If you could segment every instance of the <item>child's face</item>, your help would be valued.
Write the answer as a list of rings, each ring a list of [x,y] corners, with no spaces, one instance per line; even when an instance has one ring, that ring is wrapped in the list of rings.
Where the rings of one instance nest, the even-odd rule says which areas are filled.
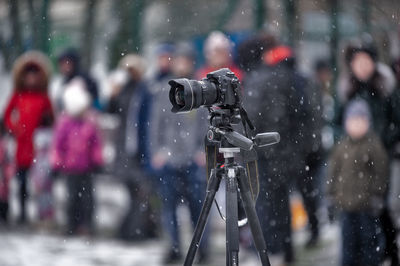
[[[353,116],[355,117],[351,117],[346,120],[345,125],[346,132],[352,139],[356,140],[362,138],[368,132],[369,126],[369,122],[367,118],[359,116]]]

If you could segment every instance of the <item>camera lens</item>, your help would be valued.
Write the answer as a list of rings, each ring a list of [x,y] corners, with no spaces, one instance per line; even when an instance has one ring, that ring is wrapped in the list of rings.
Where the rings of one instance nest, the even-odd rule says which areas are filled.
[[[200,81],[185,79],[175,79],[169,81],[170,88],[169,97],[173,107],[171,111],[175,113],[188,112],[194,109],[196,109],[202,106],[210,106],[217,103],[218,99],[218,91],[216,85],[212,82],[206,79]]]
[[[181,87],[177,87],[175,91],[175,100],[177,104],[178,105],[183,107],[184,106],[185,106],[184,89]]]

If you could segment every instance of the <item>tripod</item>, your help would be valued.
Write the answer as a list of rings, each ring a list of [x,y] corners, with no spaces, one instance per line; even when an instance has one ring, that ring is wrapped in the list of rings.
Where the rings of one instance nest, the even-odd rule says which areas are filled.
[[[222,179],[225,179],[226,185],[226,242],[227,266],[235,266],[239,265],[239,239],[238,216],[238,200],[240,196],[246,214],[253,238],[255,246],[259,254],[260,259],[263,266],[270,266],[266,245],[263,235],[258,217],[256,212],[249,181],[245,168],[239,165],[235,162],[234,155],[240,152],[240,148],[236,147],[231,143],[237,143],[252,149],[253,141],[231,130],[226,131],[214,127],[210,127],[208,139],[212,138],[213,132],[222,135],[220,143],[219,152],[224,154],[224,164],[211,170],[204,202],[184,264],[186,266],[191,266],[193,262],[198,247],[208,218],[213,201],[218,190]],[[255,143],[259,142],[263,146],[275,143],[279,140],[279,134],[275,133],[266,133],[256,136]]]

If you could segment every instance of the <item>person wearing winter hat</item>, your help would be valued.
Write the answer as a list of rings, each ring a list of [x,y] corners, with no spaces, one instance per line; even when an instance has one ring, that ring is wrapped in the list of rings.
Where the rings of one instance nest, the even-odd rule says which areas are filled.
[[[232,56],[232,43],[228,37],[223,33],[219,31],[215,31],[210,33],[204,44],[204,55],[206,59],[206,65],[198,70],[196,76],[197,79],[201,79],[206,77],[207,73],[217,70],[221,68],[229,68],[241,81],[243,77],[243,72],[234,64]]]
[[[386,146],[391,142],[385,132],[390,118],[388,112],[389,98],[394,90],[395,82],[394,76],[390,68],[386,65],[378,62],[378,55],[377,50],[372,40],[369,35],[364,35],[361,39],[353,40],[348,44],[344,54],[345,70],[339,78],[337,90],[338,98],[338,103],[340,108],[335,118],[335,122],[339,127],[343,126],[343,120],[344,110],[349,102],[355,98],[360,97],[366,101],[371,111],[371,117],[373,124],[373,128],[380,137]]]
[[[34,160],[35,153],[34,152],[33,137],[34,133],[38,127],[51,125],[53,121],[53,110],[48,95],[48,82],[50,75],[50,64],[48,59],[44,54],[35,51],[31,51],[20,56],[16,61],[13,68],[14,88],[14,92],[5,110],[4,119],[5,126],[11,134],[15,137],[17,145],[16,152],[16,157],[17,177],[19,184],[19,192],[20,213],[19,223],[26,223],[26,202],[28,195],[27,174]]]
[[[63,84],[65,87],[70,81],[76,77],[79,77],[85,81],[85,87],[89,93],[92,99],[92,106],[97,109],[101,111],[102,107],[99,96],[98,86],[94,79],[87,73],[83,71],[80,62],[81,57],[76,49],[72,48],[69,48],[64,51],[58,56],[58,68],[60,72],[64,77]],[[59,104],[58,109],[63,110],[62,104],[62,98],[61,100]],[[61,98],[63,97],[61,93]]]
[[[60,173],[66,176],[68,195],[67,218],[67,235],[79,233],[84,234],[94,234],[93,219],[94,203],[92,174],[103,165],[102,150],[102,144],[100,134],[95,122],[95,118],[90,112],[91,98],[85,87],[85,82],[80,78],[74,78],[68,85],[63,96],[63,103],[65,107],[65,113],[59,117],[54,134],[51,152],[51,162],[52,168],[55,173]]]
[[[335,207],[339,209],[341,213],[342,247],[342,265],[364,265],[377,266],[381,264],[383,260],[384,244],[384,235],[381,228],[380,217],[383,210],[389,172],[388,165],[388,157],[385,149],[379,138],[372,129],[372,120],[368,105],[365,100],[355,99],[349,103],[344,115],[345,130],[346,134],[332,153],[328,166],[328,182],[327,193]]]

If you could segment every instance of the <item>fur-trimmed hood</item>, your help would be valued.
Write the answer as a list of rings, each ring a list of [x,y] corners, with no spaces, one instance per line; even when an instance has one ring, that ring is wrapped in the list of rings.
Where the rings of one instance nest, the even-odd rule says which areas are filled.
[[[41,76],[41,83],[40,87],[42,91],[47,91],[49,79],[51,75],[51,65],[50,61],[47,56],[42,53],[38,51],[30,51],[25,53],[18,57],[14,64],[12,72],[13,74],[14,90],[21,90],[23,86],[23,82],[22,78],[23,72],[26,66],[33,64],[37,66],[40,70]]]
[[[378,74],[381,76],[380,84],[377,86],[377,90],[385,97],[390,96],[395,88],[396,82],[395,77],[390,67],[382,63],[378,62],[376,66]],[[349,92],[351,89],[351,82],[350,73],[351,72],[347,71],[341,74],[338,81],[337,91],[338,97],[341,103],[345,103],[349,100],[348,98]]]

